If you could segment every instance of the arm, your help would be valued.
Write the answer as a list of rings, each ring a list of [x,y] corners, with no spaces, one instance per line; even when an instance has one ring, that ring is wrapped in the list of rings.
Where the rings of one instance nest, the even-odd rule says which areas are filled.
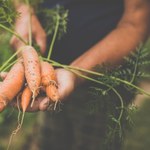
[[[140,43],[145,41],[147,39],[148,35],[149,24],[150,10],[150,2],[147,0],[124,0],[125,8],[124,14],[123,15],[116,28],[111,32],[102,40],[100,41],[88,50],[82,55],[71,63],[70,65],[73,66],[89,70],[92,70],[96,65],[107,64],[112,65],[108,67],[112,67],[118,64],[123,58],[125,56],[129,55],[130,52],[136,49],[136,48]],[[59,85],[59,90],[62,100],[66,97],[73,91],[75,87],[82,83],[84,79],[77,76],[70,72],[66,71],[62,69],[58,69],[57,72],[58,80],[60,87]]]
[[[135,49],[139,44],[140,43],[145,41],[148,35],[148,31],[149,23],[148,24],[149,16],[149,7],[150,9],[148,0],[124,0],[125,2],[125,11],[123,16],[119,22],[116,28],[111,32],[102,40],[100,41],[88,50],[82,55],[71,63],[70,65],[90,70],[98,64],[108,63],[114,65],[120,62],[124,56],[128,55],[131,51]],[[60,96],[60,100],[64,99],[65,98],[73,92],[75,87],[80,83],[81,80],[82,79],[70,72],[63,69],[57,69],[56,72],[59,87],[58,88]],[[44,107],[44,101],[43,103],[39,102],[37,110],[38,109],[42,110],[39,106]],[[93,58],[95,59],[90,59]]]
[[[148,31],[149,25],[148,21],[150,16],[149,17],[150,11],[150,2],[147,1],[149,0],[125,0],[125,11],[123,16],[116,28],[101,41],[88,50],[88,51],[78,58],[71,63],[72,66],[80,67],[82,68],[91,70],[92,68],[98,64],[107,63],[114,65],[118,63],[123,57],[127,55],[139,45],[140,43],[145,41],[148,35]],[[93,58],[95,59],[90,59]]]

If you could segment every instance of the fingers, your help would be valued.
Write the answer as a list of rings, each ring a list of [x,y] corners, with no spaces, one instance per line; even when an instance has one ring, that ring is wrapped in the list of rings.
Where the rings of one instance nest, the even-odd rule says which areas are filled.
[[[30,112],[45,111],[47,110],[50,104],[50,101],[48,97],[37,97],[34,103],[33,107],[28,106],[27,110],[25,111]],[[18,105],[16,101],[17,100],[13,101],[9,104],[12,106],[17,108],[18,106],[16,105]],[[19,108],[21,108],[20,104],[19,103]]]
[[[46,51],[46,44],[47,40],[45,31],[43,30],[41,26],[40,26],[35,29],[34,30],[32,34],[33,34],[33,39],[35,39],[36,44],[40,47],[40,51],[42,55],[44,55]],[[25,45],[26,44],[19,40],[16,36],[13,36],[10,41],[10,44],[15,51],[21,47]],[[26,42],[27,43],[28,43],[28,32],[26,31],[27,33],[23,33],[19,32],[21,36]]]
[[[35,101],[34,105],[32,106],[34,107],[30,107],[30,105],[27,109],[28,112],[32,112],[41,111],[46,111],[50,103],[48,102],[50,102],[48,98],[46,97],[38,97]]]
[[[48,108],[50,104],[50,101],[48,97],[44,97],[46,98],[42,98],[44,99],[40,102],[39,106],[39,110],[42,111],[46,111]]]

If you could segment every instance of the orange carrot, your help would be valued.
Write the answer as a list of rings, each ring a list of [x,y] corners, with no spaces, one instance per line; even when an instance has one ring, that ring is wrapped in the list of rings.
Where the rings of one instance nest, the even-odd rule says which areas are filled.
[[[42,77],[41,82],[43,86],[45,86],[47,96],[53,101],[58,101],[59,97],[59,95],[57,87],[57,80],[54,68],[53,67],[50,63],[42,61],[41,62],[41,79]]]
[[[7,75],[7,76],[4,80],[0,86],[0,112],[4,110],[4,109],[8,103],[9,102],[13,100],[13,99],[21,89],[24,83],[24,67],[21,61],[18,62],[12,67],[10,71]]]
[[[29,87],[28,86],[26,87],[25,88],[22,93],[21,100],[21,107],[24,113],[26,110],[29,105],[30,101],[32,97],[32,93]]]
[[[41,61],[41,83],[45,86],[47,86],[51,84],[52,82],[56,84],[58,83],[56,83],[57,81],[57,80],[54,68],[53,67],[50,63],[43,61]]]
[[[41,83],[41,78],[40,67],[40,63],[38,55],[35,49],[31,46],[24,46],[22,49],[22,54],[25,70],[25,76],[29,87],[33,94],[33,99],[38,95],[39,89],[39,87]],[[33,100],[31,105],[33,105],[33,102],[35,101]]]
[[[48,85],[50,86],[46,86],[46,93],[49,98],[53,101],[55,101],[55,102],[59,100],[59,95],[57,87],[53,84]]]

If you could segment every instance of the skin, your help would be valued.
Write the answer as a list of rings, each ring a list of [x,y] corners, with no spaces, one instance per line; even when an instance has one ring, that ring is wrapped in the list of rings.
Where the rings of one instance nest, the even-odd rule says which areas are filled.
[[[122,58],[127,55],[137,47],[140,43],[145,41],[147,39],[149,30],[149,22],[148,22],[150,15],[150,1],[146,0],[124,0],[125,10],[123,15],[116,28],[100,41],[94,45],[94,46],[89,49],[82,55],[72,62],[70,65],[86,69],[92,70],[92,68],[98,64],[111,64],[110,68],[121,62]],[[77,86],[83,82],[85,81],[74,74],[66,70],[62,69],[56,69],[56,74],[59,87],[60,100],[64,100],[67,96],[71,94]],[[39,22],[35,15],[33,13],[32,18],[32,23],[34,24],[33,33],[33,37],[36,39],[37,43],[43,43],[40,45],[45,45],[45,41],[42,37],[40,41],[38,32],[39,33],[44,35],[46,38],[45,33],[43,34],[43,30],[41,27]],[[24,27],[24,31],[18,31],[20,34],[27,35],[28,31],[24,26],[26,26],[27,22],[25,20],[22,24],[21,20],[17,20],[16,25],[16,30],[23,29]],[[28,14],[26,10],[22,14],[23,21],[26,17],[27,19]],[[15,48],[17,46],[16,42],[12,42],[12,44]],[[32,111],[36,111],[36,108],[35,110]],[[42,46],[45,47],[47,46]],[[93,58],[95,59],[90,59]]]
[[[28,23],[30,18],[29,17],[29,8],[25,5],[22,4],[22,5],[17,4],[16,7],[17,11],[21,13],[19,18],[16,20],[15,27],[16,32],[20,34],[26,42],[28,42],[28,38],[29,34],[28,31],[29,31],[28,29],[29,23]],[[46,50],[46,34],[39,21],[37,17],[34,13],[32,9],[31,10],[32,14],[31,16],[31,20],[32,30],[33,40],[35,40],[36,44],[39,45],[41,54],[44,54]],[[13,36],[10,42],[10,43],[15,51],[16,50],[20,47],[25,45],[18,39],[14,36]]]

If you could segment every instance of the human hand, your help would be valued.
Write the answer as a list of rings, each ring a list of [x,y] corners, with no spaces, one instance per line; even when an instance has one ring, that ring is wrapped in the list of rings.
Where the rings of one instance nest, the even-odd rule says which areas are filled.
[[[15,31],[27,42],[28,42],[29,30],[30,14],[28,6],[22,4],[22,5],[18,7],[17,11],[22,13],[21,14],[20,17],[16,20],[15,27]],[[40,50],[41,54],[44,54],[46,50],[46,34],[39,21],[37,17],[34,13],[32,9],[31,11],[32,11],[31,19],[32,33],[33,38],[38,46],[40,47]],[[13,36],[10,42],[11,46],[16,50],[22,46],[24,45],[26,45],[15,36]]]
[[[59,101],[62,101],[66,99],[74,90],[77,85],[78,81],[77,80],[79,79],[76,75],[71,72],[64,69],[56,69],[56,74],[58,85]],[[45,96],[41,96],[39,93],[39,96],[35,99],[33,107],[30,107],[30,104],[26,111],[30,112],[43,111],[47,110],[52,103],[53,107],[54,102],[52,101],[47,97]],[[17,97],[16,100],[14,100],[9,104],[14,107],[18,107],[17,104],[18,106],[17,101]],[[1,74],[0,72],[0,77],[4,79],[5,78],[7,74],[6,72],[2,72]],[[42,94],[44,91],[44,89],[40,89],[43,91]]]
[[[60,101],[62,101],[66,99],[74,90],[77,85],[77,79],[78,79],[76,75],[71,72],[64,69],[56,69],[56,74],[58,86],[59,100]],[[27,111],[34,111],[32,112],[40,110],[43,111],[47,110],[51,104],[54,104],[54,102],[45,97],[42,97],[35,101],[35,103],[33,107],[34,108],[28,108]]]
[[[64,69],[56,69],[56,74],[58,85],[58,90],[60,98],[60,101],[65,100],[74,90],[78,83],[78,77],[73,73]]]

